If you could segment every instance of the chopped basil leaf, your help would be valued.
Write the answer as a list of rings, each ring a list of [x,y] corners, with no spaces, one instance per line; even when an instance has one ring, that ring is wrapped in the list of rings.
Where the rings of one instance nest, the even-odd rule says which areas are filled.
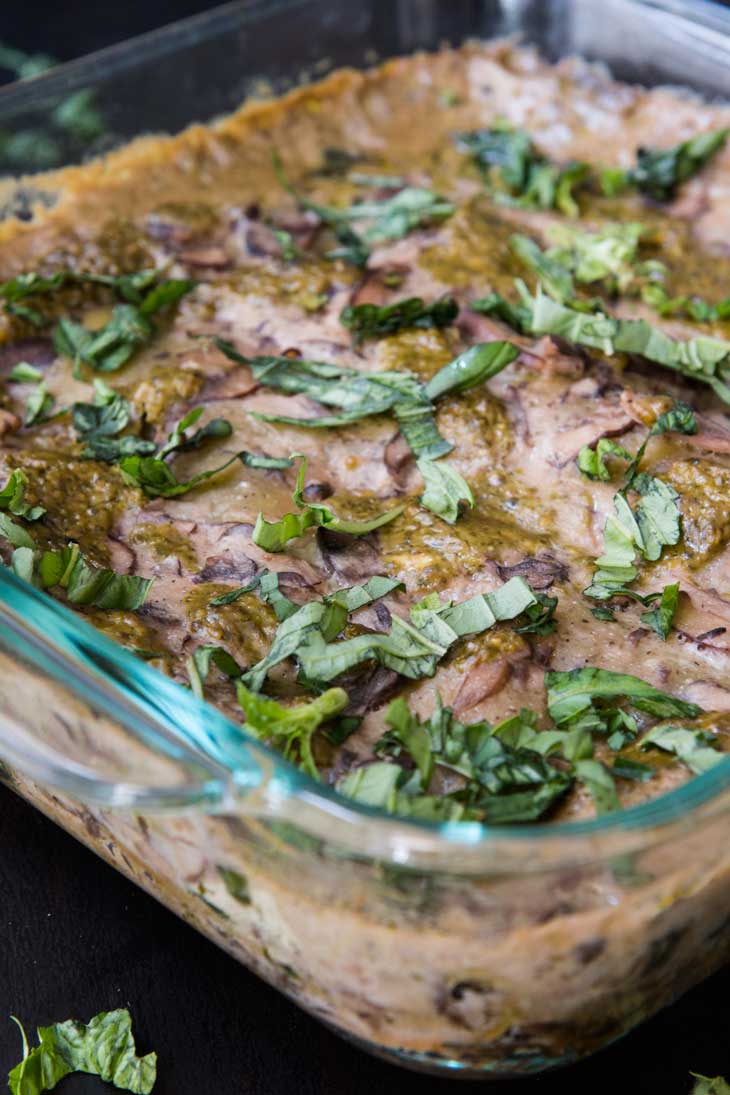
[[[142,312],[148,315],[178,302],[180,298],[195,287],[195,282],[188,279],[160,279],[160,271],[152,269],[140,271],[134,274],[104,275],[68,270],[59,271],[47,278],[34,272],[23,274],[0,284],[0,296],[9,304],[13,305],[30,297],[57,292],[67,286],[94,284],[107,287],[121,300],[140,306]]]
[[[29,533],[20,525],[13,521],[4,513],[0,512],[0,536],[6,539],[16,548],[34,548],[35,544]]]
[[[519,578],[514,578],[492,594],[479,594],[462,603],[439,605],[437,597],[413,606],[409,621],[394,615],[389,633],[368,633],[333,642],[345,626],[348,610],[334,603],[312,601],[300,607],[279,625],[268,655],[244,675],[244,683],[255,691],[259,691],[270,669],[291,656],[295,656],[300,666],[300,680],[312,686],[326,684],[344,672],[364,662],[373,660],[411,679],[421,679],[433,675],[440,660],[457,640],[465,635],[481,633],[498,621],[514,619],[535,603],[535,597],[526,582]]]
[[[147,316],[154,314],[163,309],[178,303],[180,299],[195,287],[195,282],[188,279],[171,279],[160,282],[152,287],[140,301],[140,311]]]
[[[729,129],[721,129],[700,134],[675,146],[665,149],[639,148],[636,164],[628,173],[628,181],[643,193],[659,201],[669,201],[674,197],[679,186],[703,167],[725,144]]]
[[[339,791],[355,799],[396,813],[420,816],[477,818],[492,823],[509,823],[537,820],[568,790],[571,777],[555,768],[537,751],[506,731],[506,724],[495,728],[485,721],[465,725],[458,721],[450,708],[443,707],[439,698],[436,710],[424,723],[409,708],[401,697],[391,704],[386,717],[390,729],[375,746],[376,756],[402,760],[410,757],[416,771],[412,774],[398,763],[356,769],[337,785]],[[437,799],[427,791],[436,765],[458,772],[466,781],[459,790]],[[524,726],[530,741],[537,736],[532,724],[533,712],[522,712],[529,721]],[[434,814],[434,799],[442,804]]]
[[[341,532],[356,536],[371,532],[392,520],[404,511],[405,503],[395,507],[375,518],[363,522],[344,520],[336,516],[330,508],[322,503],[305,501],[304,494],[307,460],[303,454],[295,453],[290,460],[298,459],[301,461],[293,494],[293,502],[303,511],[299,513],[289,513],[276,522],[267,522],[260,512],[252,535],[253,543],[269,552],[282,551],[289,540],[300,536],[308,529],[314,527],[324,527],[336,532]]]
[[[185,452],[199,448],[208,440],[220,440],[229,438],[233,431],[230,423],[227,419],[216,418],[212,419],[188,436],[188,431],[199,419],[203,412],[203,408],[196,408],[191,411],[178,422],[169,436],[167,443],[161,447],[157,455],[160,460],[175,452]]]
[[[282,622],[297,611],[298,606],[281,592],[279,585],[279,575],[263,569],[257,576],[257,583],[258,595],[263,602],[272,608],[278,621]]]
[[[588,788],[594,801],[597,815],[601,816],[620,808],[620,804],[611,772],[606,766],[596,759],[584,759],[576,762],[575,767],[576,778]]]
[[[210,601],[211,607],[224,606],[233,603],[239,599],[245,594],[253,591],[259,587],[261,574],[257,574],[252,580],[245,585],[232,590],[224,594],[218,595]]]
[[[612,750],[634,741],[639,727],[629,712],[611,705],[618,699],[660,717],[669,710],[696,715],[700,709],[657,691],[641,680],[590,667],[547,676],[549,710],[558,726],[541,731],[538,713],[525,709],[494,726],[485,720],[463,725],[439,699],[432,715],[424,720],[411,711],[402,696],[390,705],[385,719],[389,729],[373,746],[378,763],[358,767],[337,783],[337,789],[357,801],[402,815],[428,817],[434,820],[467,818],[502,824],[538,820],[560,799],[575,781],[589,789],[599,815],[620,808],[614,779],[649,780],[655,769],[630,758],[616,757],[610,768],[594,757],[593,733],[606,737]],[[430,789],[435,768],[447,769],[463,780],[461,786],[438,799],[442,805],[436,809]],[[670,734],[666,746],[709,766],[716,753],[708,759],[694,754],[697,738],[678,739]],[[560,767],[555,767],[550,757],[560,757]],[[702,734],[698,744],[705,746]]]
[[[327,604],[335,604],[345,609],[348,614],[385,597],[392,592],[405,589],[404,583],[396,579],[377,575],[370,578],[364,583],[338,590],[331,594],[326,595],[323,599]]]
[[[562,166],[552,163],[536,148],[527,132],[503,121],[490,128],[460,134],[457,139],[458,146],[470,154],[481,172],[495,199],[528,208],[547,209],[554,208],[573,218],[580,214],[573,192],[574,188],[585,179],[589,167],[585,164],[572,162]]]
[[[187,661],[187,665],[191,688],[194,694],[201,698],[205,697],[203,687],[209,674],[211,663],[215,665],[222,673],[230,678],[239,678],[243,671],[238,665],[233,657],[220,645],[209,644],[197,647],[192,655]]]
[[[145,601],[153,580],[130,575],[121,575],[112,570],[97,567],[87,561],[77,545],[72,544],[59,551],[45,551],[37,562],[37,575],[42,589],[57,585],[66,590],[66,596],[71,604],[93,606],[105,609],[116,609],[135,611],[141,607]]]
[[[416,328],[421,329],[447,326],[454,322],[460,309],[452,296],[445,296],[428,305],[419,297],[408,298],[389,305],[381,306],[369,303],[346,307],[340,314],[340,322],[353,333],[353,338],[356,345],[369,338],[382,338],[405,329]]]
[[[94,379],[95,393],[93,403],[76,403],[71,407],[73,423],[79,439],[85,443],[80,455],[84,459],[93,459],[111,463],[119,462],[124,456],[137,455],[152,455],[156,450],[156,444],[133,435],[116,436],[128,425],[131,417],[131,406],[128,400],[114,391],[100,379]]]
[[[76,373],[83,363],[105,373],[119,369],[155,332],[149,316],[165,307],[177,303],[182,296],[194,287],[195,282],[178,279],[158,281],[158,272],[153,270],[118,277],[77,272],[65,270],[46,279],[34,273],[21,275],[0,285],[0,296],[5,299],[7,310],[28,320],[38,327],[45,323],[42,313],[17,303],[27,298],[54,292],[68,285],[98,284],[108,287],[125,302],[115,305],[111,318],[99,331],[92,331],[68,318],[61,318],[55,327],[53,339],[56,352],[73,358]]]
[[[279,415],[254,415],[261,420],[318,429],[344,425],[375,414],[394,413],[404,438],[418,460],[432,461],[452,450],[452,445],[441,436],[436,426],[432,401],[446,394],[463,392],[485,382],[503,369],[518,356],[519,350],[510,343],[499,341],[474,345],[438,371],[426,386],[409,372],[366,373],[325,363],[286,357],[243,357],[231,344],[216,338],[216,345],[232,360],[249,366],[256,380],[265,385],[292,394],[304,394],[326,406],[340,408],[339,414],[322,414],[305,419]],[[288,515],[287,527],[271,537],[271,542],[282,542],[318,522],[308,514]],[[438,505],[437,514],[442,509],[453,520],[453,504],[445,501],[442,482],[436,501],[436,479],[450,478],[450,493],[458,489],[452,474],[433,471],[433,491],[425,496]],[[465,502],[470,498],[469,488],[459,476],[458,493]]]
[[[713,767],[724,759],[724,754],[718,751],[718,741],[712,734],[699,730],[667,724],[663,724],[653,728],[641,740],[640,744],[642,749],[654,748],[673,753],[696,774],[701,774]],[[691,713],[683,712],[691,717]]]
[[[77,1072],[95,1075],[119,1089],[142,1095],[152,1092],[156,1078],[156,1053],[151,1053],[141,1058],[137,1057],[129,1013],[125,1008],[97,1015],[87,1025],[73,1019],[37,1029],[39,1045],[30,1050],[24,1030],[16,1019],[23,1041],[23,1060],[9,1073],[8,1082],[12,1095],[39,1095],[54,1088],[67,1075]]]
[[[672,338],[643,320],[626,320],[613,318],[600,311],[584,312],[556,301],[539,289],[533,298],[522,284],[518,283],[521,300],[520,305],[513,305],[496,293],[471,303],[472,310],[496,316],[523,333],[535,335],[556,334],[570,342],[599,350],[609,356],[618,352],[637,354],[695,380],[708,384],[723,402],[730,402],[730,341],[702,336],[683,341]]]
[[[340,258],[360,268],[367,264],[371,245],[390,240],[402,238],[415,229],[451,216],[455,210],[455,206],[439,195],[427,189],[407,186],[391,197],[375,201],[356,203],[347,208],[334,208],[311,201],[298,193],[286,176],[279,154],[274,150],[272,155],[275,172],[280,183],[296,200],[301,207],[317,214],[323,223],[333,230],[341,246],[329,252],[328,258]],[[363,220],[370,222],[361,235],[352,228],[348,222]]]
[[[374,414],[387,413],[400,401],[418,401],[423,399],[423,385],[410,373],[400,372],[366,373],[322,362],[307,361],[297,358],[267,356],[248,358],[241,355],[229,343],[217,338],[214,343],[232,360],[249,366],[255,379],[263,385],[292,394],[304,394],[326,406],[341,408],[342,415],[323,415],[310,419],[291,418],[284,416],[256,416],[265,421],[278,421],[313,428],[319,428],[345,424]]]
[[[43,589],[58,586],[66,590],[66,595],[71,604],[88,604],[103,609],[123,609],[133,612],[140,608],[146,599],[153,579],[124,574],[98,567],[86,561],[78,544],[71,543],[59,551],[36,551],[32,535],[0,511],[0,535],[17,549],[23,549],[22,554],[13,553],[12,567],[15,573]]]
[[[719,1076],[714,1078],[705,1077],[692,1072],[690,1075],[697,1080],[692,1090],[691,1095],[730,1095],[730,1085],[724,1078]]]
[[[497,340],[492,342],[475,344],[440,369],[431,379],[426,386],[426,394],[429,400],[435,400],[448,393],[462,393],[484,383],[495,376],[519,356],[519,348],[511,343]]]
[[[25,492],[28,485],[28,476],[22,469],[15,469],[11,473],[7,482],[4,487],[0,489],[0,509],[31,522],[39,520],[47,511],[41,506],[30,506],[25,499]]]
[[[453,204],[431,190],[407,186],[391,197],[376,201],[357,203],[342,211],[334,211],[348,220],[366,220],[371,222],[364,232],[363,237],[367,244],[378,243],[403,238],[413,230],[450,217],[456,211]]]
[[[56,399],[47,389],[45,380],[37,384],[28,397],[25,410],[24,423],[26,427],[43,423],[48,420]]]
[[[641,614],[640,619],[646,626],[654,630],[663,640],[667,639],[670,630],[678,607],[679,599],[679,585],[676,583],[665,586],[660,596],[659,605],[651,610]]]
[[[330,688],[308,703],[287,707],[272,699],[255,694],[239,681],[237,685],[237,696],[245,714],[244,727],[258,738],[271,741],[281,746],[285,757],[298,762],[304,771],[315,779],[319,779],[319,773],[312,752],[312,736],[319,726],[339,714],[348,702],[347,692],[340,688]]]
[[[523,263],[532,269],[537,273],[543,287],[557,300],[564,302],[571,300],[575,294],[573,278],[567,265],[551,258],[548,252],[544,252],[532,239],[522,234],[513,234],[510,238],[511,249]]]
[[[712,305],[699,296],[684,296],[670,297],[668,292],[664,286],[653,282],[642,286],[641,294],[643,302],[649,305],[662,317],[683,315],[697,322],[708,323],[727,319],[730,315],[730,298],[725,298]]]
[[[74,359],[76,370],[83,363],[103,372],[117,371],[131,358],[138,348],[149,340],[154,332],[151,322],[134,304],[119,304],[114,307],[111,318],[100,330],[91,331],[79,324],[67,319],[61,319],[54,333],[54,345],[57,352]]]
[[[190,480],[179,482],[172,469],[162,460],[156,457],[135,455],[123,456],[118,464],[125,480],[132,485],[139,486],[147,495],[163,497],[176,497],[187,493],[231,466],[239,459],[244,462],[243,458],[249,454],[241,453],[235,455],[217,467],[193,476]]]
[[[34,579],[35,555],[33,548],[24,546],[15,548],[11,557],[11,569],[16,575],[32,585]]]
[[[459,472],[450,465],[423,458],[417,461],[418,469],[423,477],[426,488],[420,499],[422,505],[450,524],[454,524],[459,516],[463,506],[474,507],[474,498],[470,488]]]
[[[43,372],[26,362],[20,362],[14,366],[9,375],[8,379],[13,382],[20,383],[36,383],[43,379]]]
[[[610,454],[630,462],[634,456],[622,446],[608,438],[600,438],[594,450],[587,445],[583,446],[578,454],[577,465],[580,471],[590,479],[609,482],[612,477],[611,472],[606,463],[606,459]]]
[[[552,225],[545,232],[552,246],[544,255],[545,260],[563,269],[580,284],[592,284],[602,281],[610,291],[624,292],[631,287],[639,272],[658,272],[659,268],[656,263],[638,266],[638,248],[644,229],[640,222],[610,223],[597,231],[589,231],[564,223]],[[544,287],[557,299],[566,301],[574,294],[570,293],[561,298],[544,280]]]
[[[626,588],[639,574],[634,564],[637,550],[649,561],[660,559],[663,547],[679,543],[681,530],[677,491],[662,480],[637,470],[650,438],[670,430],[690,434],[697,431],[696,419],[690,408],[678,401],[671,410],[660,415],[634,457],[622,449],[618,454],[631,460],[623,487],[614,498],[615,515],[608,515],[604,529],[604,551],[597,561],[597,569],[592,584],[584,591],[587,596],[604,601],[617,594],[630,595],[649,603]],[[579,455],[579,468],[601,477],[600,441],[596,453],[584,448]],[[635,510],[631,509],[626,497],[629,488],[640,496]]]
[[[534,592],[536,602],[524,611],[529,623],[515,629],[516,634],[525,634],[530,633],[544,636],[552,633],[556,626],[555,613],[558,603],[558,598],[541,592]]]
[[[436,423],[433,406],[425,400],[421,402],[400,402],[394,407],[395,417],[403,438],[417,459],[434,460],[452,451],[453,445],[440,434]]]
[[[616,776],[623,779],[644,782],[650,780],[655,773],[655,769],[649,765],[624,757],[616,757],[614,760],[610,770]]]
[[[589,666],[564,672],[549,671],[545,677],[548,690],[548,709],[551,717],[558,726],[573,720],[591,709],[598,700],[625,698],[632,707],[659,718],[669,718],[676,716],[693,718],[702,713],[700,708],[696,705],[661,692],[640,678],[603,669]]]
[[[175,453],[197,449],[210,440],[224,440],[232,434],[232,428],[227,419],[215,418],[193,432],[188,432],[201,416],[203,408],[195,408],[177,423],[164,445],[158,449],[153,444],[150,456],[149,443],[137,438],[120,437],[108,448],[98,440],[93,445],[102,460],[116,453],[122,475],[127,481],[142,488],[149,496],[176,497],[186,493],[220,473],[237,461],[247,466],[270,469],[282,469],[291,466],[291,459],[268,457],[241,451],[216,468],[198,474],[180,483],[171,467],[165,462],[165,458]]]

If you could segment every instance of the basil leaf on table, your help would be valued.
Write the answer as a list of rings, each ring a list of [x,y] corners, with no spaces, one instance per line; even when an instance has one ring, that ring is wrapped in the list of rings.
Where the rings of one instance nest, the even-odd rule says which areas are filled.
[[[38,1028],[39,1045],[29,1050],[25,1032],[18,1022],[23,1040],[23,1060],[9,1073],[8,1082],[12,1095],[37,1095],[53,1089],[65,1077],[76,1071],[97,1076],[119,1089],[142,1095],[152,1093],[156,1078],[157,1054],[151,1053],[141,1058],[137,1056],[129,1012],[125,1008],[97,1015],[86,1024],[73,1019]]]

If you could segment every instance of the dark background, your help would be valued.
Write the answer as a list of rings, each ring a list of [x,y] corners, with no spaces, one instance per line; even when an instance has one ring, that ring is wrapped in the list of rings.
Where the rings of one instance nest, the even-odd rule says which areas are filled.
[[[570,1070],[517,1083],[468,1085],[413,1075],[376,1061],[344,1043],[214,947],[8,791],[0,787],[0,1076],[21,1058],[17,1029],[5,1016],[16,1013],[28,1027],[70,1017],[87,1020],[98,1011],[127,1006],[132,1011],[139,1052],[157,1049],[159,1061],[156,1095],[450,1095],[458,1091],[487,1090],[505,1095],[598,1095],[603,1092],[687,1095],[691,1087],[689,1070],[730,1076],[730,970],[719,974],[613,1048]],[[193,0],[125,0],[121,2],[15,3],[5,0],[0,32],[4,44],[66,60],[214,6]],[[70,1077],[58,1089],[66,1095],[89,1095],[109,1089],[91,1077]]]

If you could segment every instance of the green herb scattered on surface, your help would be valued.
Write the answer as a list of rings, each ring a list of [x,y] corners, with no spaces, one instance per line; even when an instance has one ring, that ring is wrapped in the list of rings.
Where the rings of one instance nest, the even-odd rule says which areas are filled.
[[[125,1008],[97,1015],[86,1024],[73,1019],[38,1028],[39,1045],[30,1049],[24,1029],[15,1019],[21,1033],[23,1046],[23,1060],[9,1073],[8,1082],[12,1095],[39,1095],[43,1092],[53,1090],[60,1081],[72,1073],[85,1073],[97,1076],[119,1089],[141,1095],[150,1095],[156,1080],[157,1057],[153,1052],[141,1058],[137,1056],[129,1012]]]

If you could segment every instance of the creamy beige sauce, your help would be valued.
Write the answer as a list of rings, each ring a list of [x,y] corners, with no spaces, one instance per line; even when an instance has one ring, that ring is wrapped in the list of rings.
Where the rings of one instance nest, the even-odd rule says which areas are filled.
[[[0,447],[3,469],[24,468],[49,515],[37,533],[44,547],[76,540],[94,562],[156,579],[140,614],[87,612],[93,623],[128,645],[161,651],[157,666],[187,684],[186,659],[200,643],[220,643],[245,666],[265,654],[276,626],[273,613],[250,594],[228,607],[210,608],[209,601],[263,567],[295,574],[307,596],[318,596],[378,572],[402,579],[407,589],[389,600],[397,612],[430,591],[460,599],[498,587],[502,569],[535,557],[557,561],[558,629],[546,640],[514,636],[508,625],[456,645],[432,679],[404,686],[410,702],[423,716],[433,709],[437,693],[466,720],[499,719],[528,706],[544,713],[544,671],[590,665],[639,674],[662,690],[697,701],[714,713],[707,727],[724,739],[730,645],[729,457],[672,434],[651,443],[643,469],[660,474],[680,492],[684,542],[644,569],[635,588],[646,593],[677,579],[683,591],[677,626],[666,643],[639,624],[639,607],[622,603],[614,624],[595,620],[584,596],[616,486],[588,481],[574,465],[580,447],[610,433],[634,450],[646,434],[623,410],[621,392],[681,397],[719,428],[727,416],[714,396],[657,367],[635,371],[623,360],[589,361],[516,339],[529,350],[481,390],[440,401],[437,424],[455,448],[446,459],[472,486],[476,505],[451,527],[417,504],[422,485],[412,460],[394,471],[385,456],[397,433],[393,419],[382,417],[327,432],[259,422],[250,412],[312,414],[312,402],[255,386],[246,367],[233,365],[209,340],[220,334],[247,354],[299,351],[302,356],[368,370],[409,369],[425,379],[475,340],[515,335],[495,321],[468,321],[467,302],[493,289],[510,295],[514,276],[527,274],[509,249],[509,235],[519,227],[540,241],[559,214],[509,209],[492,201],[470,159],[456,148],[452,135],[504,117],[526,128],[552,158],[630,163],[639,144],[669,144],[730,121],[730,111],[660,89],[652,92],[620,85],[577,60],[546,66],[531,51],[479,46],[391,62],[366,75],[344,72],[272,104],[254,105],[209,128],[196,127],[175,138],[146,138],[93,164],[41,177],[40,186],[58,195],[56,207],[0,226],[0,277],[67,267],[113,274],[166,264],[171,276],[193,276],[200,283],[124,370],[104,377],[133,402],[136,426],[162,441],[178,418],[193,406],[230,421],[235,433],[222,445],[175,459],[180,480],[242,449],[273,456],[306,453],[309,482],[323,485],[337,514],[364,519],[406,500],[402,517],[331,558],[313,531],[291,543],[286,554],[268,555],[252,543],[251,532],[259,511],[272,521],[291,510],[294,473],[233,467],[183,498],[151,500],[124,483],[116,467],[82,459],[67,415],[43,426],[8,429]],[[638,197],[581,197],[582,221],[637,220],[652,228],[651,254],[668,263],[670,290],[721,299],[730,287],[730,259],[723,236],[730,217],[730,151],[724,150],[662,209]],[[320,171],[326,149],[335,147],[360,156],[362,170],[401,175],[413,185],[433,187],[458,206],[453,217],[374,250],[367,274],[325,256],[332,240],[275,180],[270,152],[280,150],[289,178],[313,201],[342,206],[364,195],[361,187]],[[453,290],[463,307],[457,324],[440,331],[409,331],[354,347],[338,316],[353,299],[431,298]],[[37,333],[7,315],[0,320],[0,361],[5,372],[27,356],[31,337],[58,406],[91,399],[90,370],[80,381]],[[105,292],[73,289],[42,299],[49,317],[69,315],[97,327],[109,316]],[[617,781],[625,804],[664,792],[689,776],[681,763],[659,763],[648,784]],[[293,229],[304,255],[290,263],[261,239],[266,220]],[[384,697],[376,698],[349,750],[364,758],[383,729]],[[240,719],[232,687],[212,670],[210,698]],[[554,816],[574,818],[594,811],[586,792],[578,787]],[[20,416],[29,387],[5,386],[3,410]],[[273,690],[291,690],[292,671],[273,673]],[[699,328],[672,320],[664,328],[687,337]],[[727,336],[726,325],[701,330]],[[629,300],[622,309],[645,314]]]

